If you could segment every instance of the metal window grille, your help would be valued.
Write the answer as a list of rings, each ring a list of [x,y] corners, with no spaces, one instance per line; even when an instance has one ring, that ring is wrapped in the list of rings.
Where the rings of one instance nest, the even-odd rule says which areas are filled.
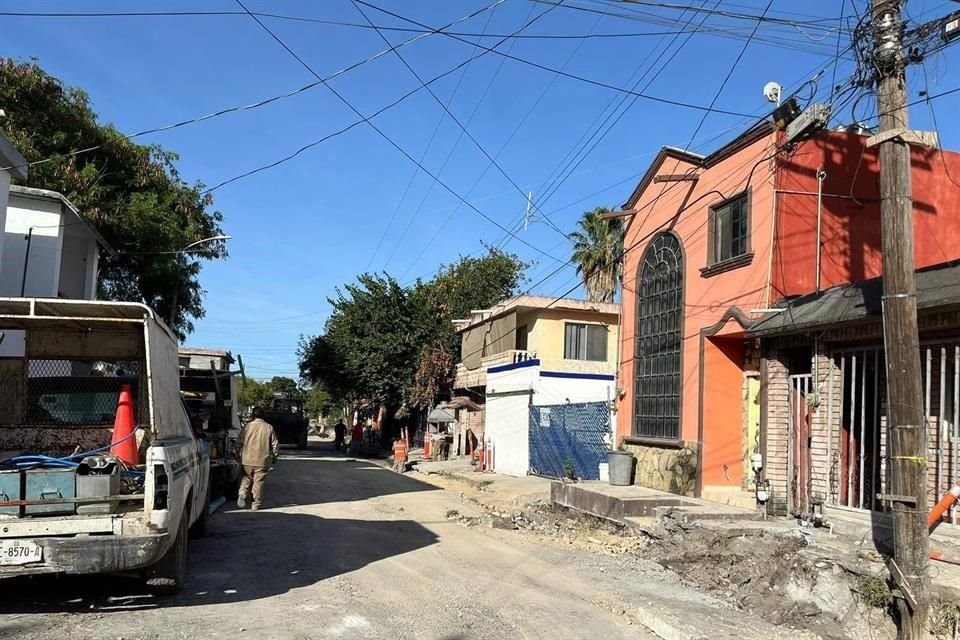
[[[141,367],[138,361],[106,361],[54,359],[28,360],[26,372],[26,390],[23,415],[25,424],[40,426],[89,426],[113,424],[121,385],[129,384],[134,398],[134,413],[137,424],[141,423],[145,399],[143,392],[145,385],[140,384]]]
[[[742,194],[711,209],[709,215],[709,252],[708,261],[710,265],[734,258],[746,254],[749,250],[749,203],[747,194]]]
[[[680,402],[681,382],[680,359],[682,339],[684,267],[681,245],[673,234],[662,234],[653,239],[647,249],[639,272],[637,321],[635,339],[635,388],[634,433],[639,436],[667,439],[680,438]]]

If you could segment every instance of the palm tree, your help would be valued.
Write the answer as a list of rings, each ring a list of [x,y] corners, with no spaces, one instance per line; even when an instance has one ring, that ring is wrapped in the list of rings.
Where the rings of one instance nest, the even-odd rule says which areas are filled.
[[[611,209],[601,207],[585,212],[578,224],[578,230],[569,235],[574,243],[573,261],[577,264],[577,272],[582,278],[589,300],[593,302],[613,302],[622,265],[622,254],[624,242],[624,226],[621,218],[603,219],[600,214],[609,213]]]

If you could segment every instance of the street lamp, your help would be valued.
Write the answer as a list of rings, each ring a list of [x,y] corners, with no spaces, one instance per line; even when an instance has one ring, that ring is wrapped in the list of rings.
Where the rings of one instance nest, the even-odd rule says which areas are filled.
[[[189,244],[178,251],[164,252],[165,253],[177,255],[189,254],[196,247],[202,244],[212,242],[229,240],[233,236],[221,234],[202,239]],[[181,275],[181,266],[178,260],[177,265],[177,272],[168,323],[170,328],[174,330],[177,310],[178,294]]]

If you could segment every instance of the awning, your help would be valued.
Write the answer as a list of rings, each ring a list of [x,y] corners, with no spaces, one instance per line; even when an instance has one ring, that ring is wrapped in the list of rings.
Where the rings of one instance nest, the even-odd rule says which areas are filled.
[[[429,423],[452,423],[456,422],[456,418],[450,410],[441,406],[437,406],[428,414],[427,421]]]
[[[467,397],[465,396],[455,396],[450,401],[445,404],[445,408],[452,409],[465,409],[469,411],[478,411],[483,410],[481,406]]]
[[[783,311],[754,323],[747,332],[748,337],[761,337],[799,333],[812,329],[842,325],[878,318],[882,311],[883,279],[879,277],[860,282],[834,287],[819,294],[812,294],[793,299],[782,304]],[[960,306],[960,260],[918,270],[916,276],[918,310],[925,311]]]

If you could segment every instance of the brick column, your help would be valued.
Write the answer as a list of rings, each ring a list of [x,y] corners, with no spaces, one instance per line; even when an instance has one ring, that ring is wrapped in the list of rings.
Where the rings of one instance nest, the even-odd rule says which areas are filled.
[[[837,476],[839,472],[842,395],[842,384],[840,368],[829,354],[828,346],[822,341],[818,341],[812,357],[811,370],[815,378],[814,385],[815,396],[812,400],[812,425],[811,458],[812,500],[835,505],[839,498],[839,486]]]
[[[775,340],[767,340],[762,343],[763,358],[761,367],[763,378],[761,382],[764,399],[765,415],[762,416],[762,428],[764,432],[764,478],[769,482],[772,494],[767,511],[778,514],[786,513],[789,487],[788,468],[789,426],[789,371]]]

